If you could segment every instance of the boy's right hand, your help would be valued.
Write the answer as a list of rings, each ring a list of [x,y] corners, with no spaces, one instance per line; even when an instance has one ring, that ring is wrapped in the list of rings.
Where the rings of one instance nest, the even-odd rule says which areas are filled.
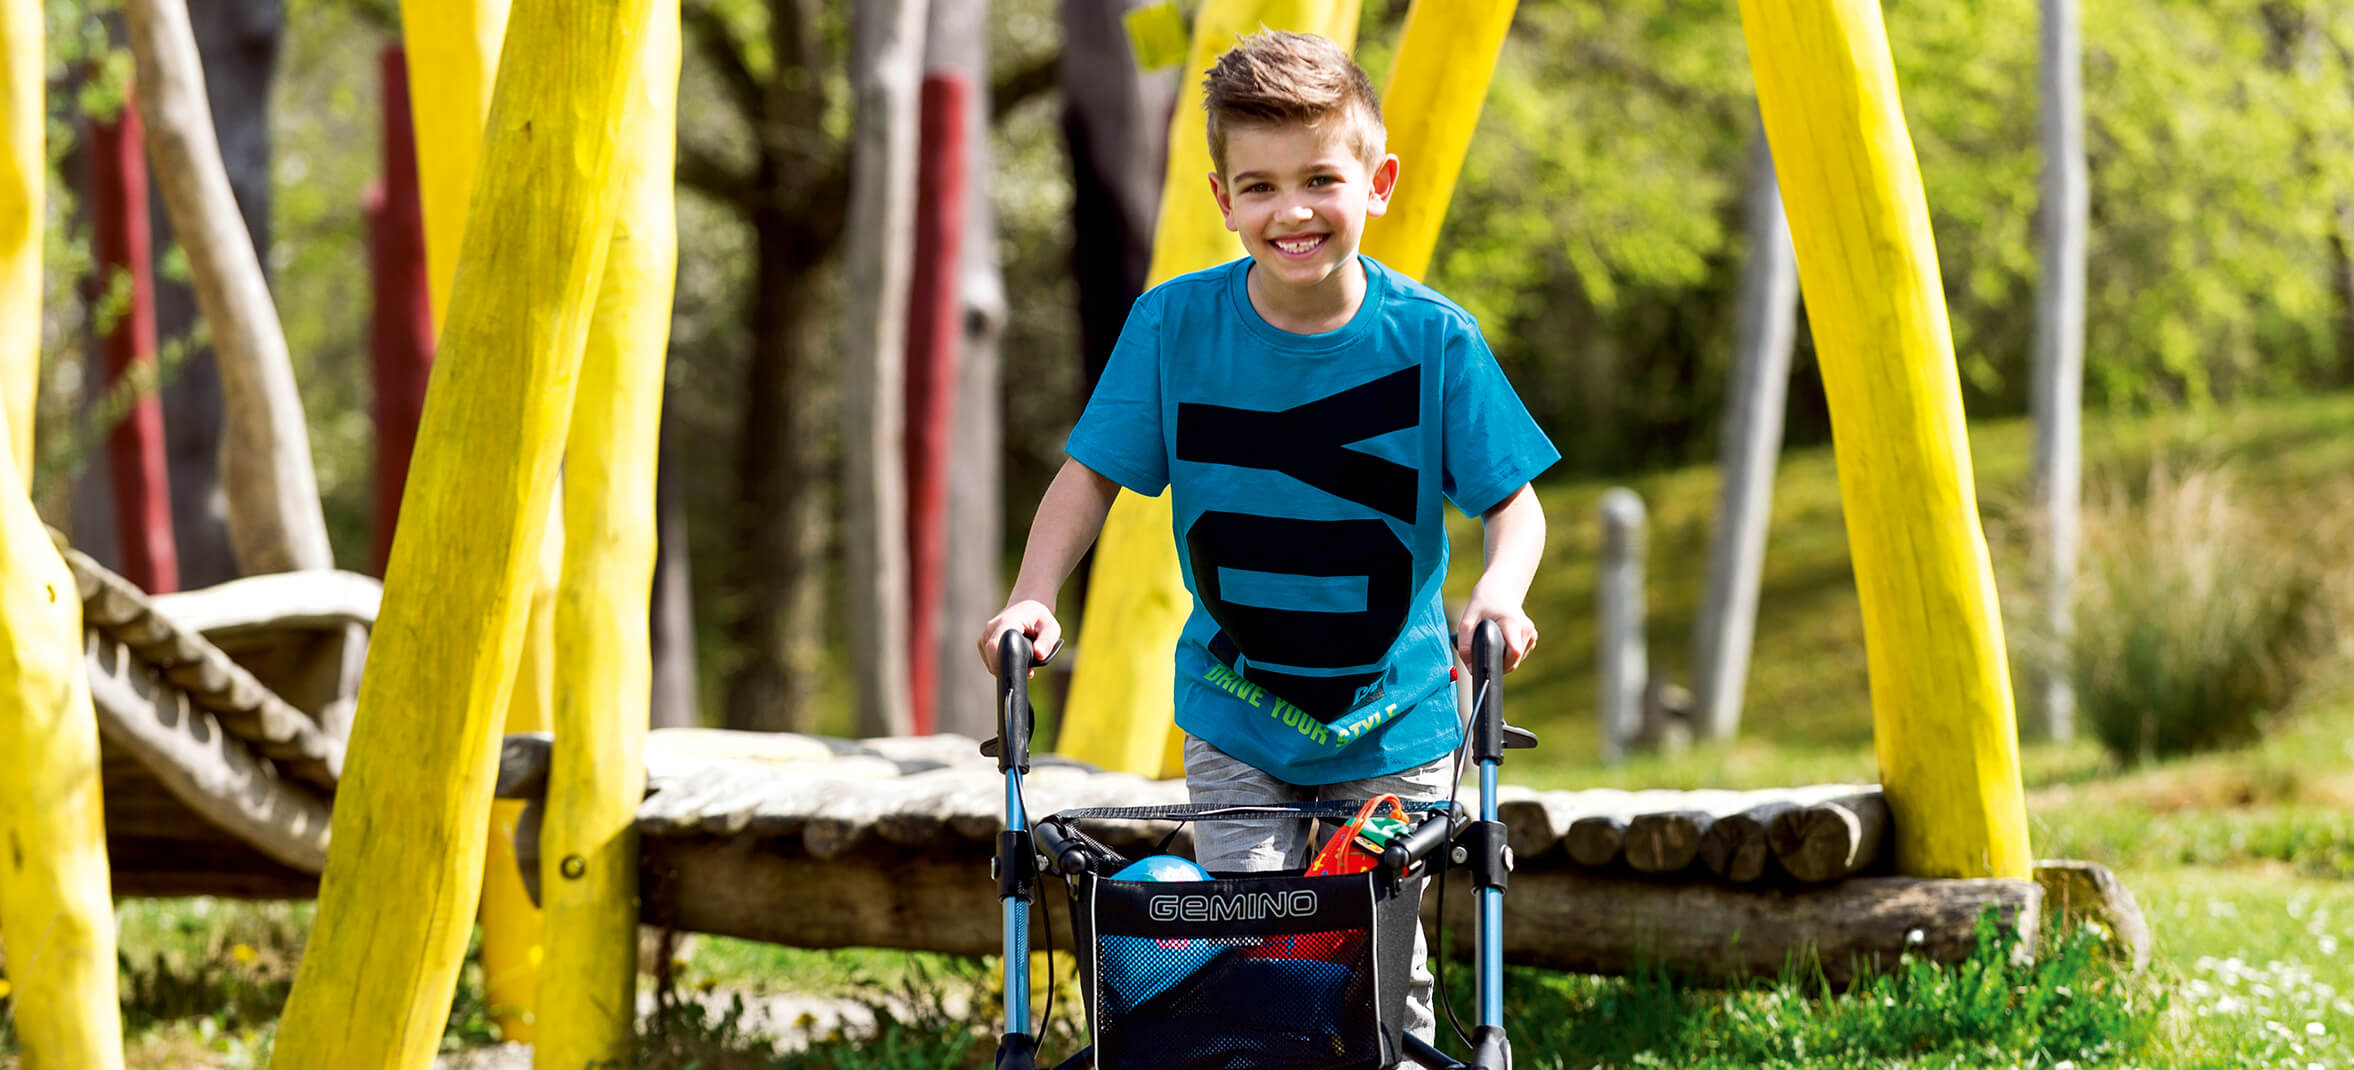
[[[1001,637],[1009,632],[1018,631],[1032,640],[1034,664],[1028,675],[1035,677],[1035,664],[1042,664],[1053,656],[1060,644],[1060,626],[1051,609],[1037,600],[1022,600],[1009,605],[986,624],[979,642],[980,656],[993,676],[998,672],[998,649]]]

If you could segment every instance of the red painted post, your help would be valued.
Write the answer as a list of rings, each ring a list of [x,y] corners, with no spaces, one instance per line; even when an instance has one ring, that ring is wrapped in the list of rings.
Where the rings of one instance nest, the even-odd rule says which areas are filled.
[[[908,645],[912,726],[917,735],[933,733],[937,698],[936,639],[944,580],[947,451],[962,330],[958,262],[964,226],[967,158],[966,102],[970,91],[963,73],[938,69],[926,74],[921,91],[921,154],[918,181],[914,260],[909,303],[905,436],[910,604]]]
[[[93,123],[91,152],[93,205],[102,292],[111,292],[114,279],[126,272],[130,281],[129,302],[103,339],[107,389],[114,392],[127,377],[144,376],[148,385],[108,434],[108,449],[124,575],[151,594],[177,590],[179,578],[166,479],[162,415],[158,387],[148,183],[143,154],[143,129],[133,100],[127,96],[116,121]]]
[[[388,45],[379,56],[384,105],[384,178],[366,194],[373,284],[371,353],[374,376],[374,416],[378,434],[373,564],[375,574],[381,577],[389,552],[435,351],[416,155],[403,48]]]

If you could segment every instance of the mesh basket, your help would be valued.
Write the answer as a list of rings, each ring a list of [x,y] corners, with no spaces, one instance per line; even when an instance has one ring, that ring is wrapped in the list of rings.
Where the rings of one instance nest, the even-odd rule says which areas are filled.
[[[1099,1070],[1379,1070],[1398,1062],[1421,881],[1411,879],[1398,888],[1378,872],[1308,877],[1292,873],[1245,875],[1200,882],[1135,882],[1083,874],[1071,884],[1080,973]]]

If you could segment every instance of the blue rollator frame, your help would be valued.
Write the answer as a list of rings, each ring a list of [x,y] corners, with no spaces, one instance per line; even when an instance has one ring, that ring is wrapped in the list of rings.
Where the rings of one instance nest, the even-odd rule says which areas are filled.
[[[1477,1012],[1468,1063],[1453,1059],[1412,1035],[1399,1036],[1398,1055],[1428,1070],[1509,1070],[1511,1053],[1502,1016],[1502,900],[1512,861],[1496,805],[1497,776],[1504,750],[1535,746],[1534,735],[1504,723],[1501,707],[1502,636],[1494,622],[1481,623],[1473,638],[1474,709],[1466,742],[1479,773],[1480,795],[1477,820],[1465,820],[1460,808],[1421,809],[1423,818],[1410,834],[1388,845],[1374,872],[1390,888],[1458,866],[1466,869],[1474,896]],[[1094,881],[1091,841],[1064,822],[1069,818],[1116,816],[1189,819],[1204,808],[1182,807],[1129,811],[1074,811],[1032,824],[1022,802],[1022,777],[1028,770],[1032,716],[1026,682],[1035,657],[1029,638],[1013,632],[1000,641],[998,684],[998,736],[983,746],[983,754],[996,758],[1006,785],[1006,819],[994,865],[1003,912],[1006,1018],[995,1061],[996,1070],[1037,1070],[1038,1038],[1030,1022],[1029,922],[1041,863],[1068,877]],[[1092,1070],[1096,1062],[1092,1044],[1056,1064],[1056,1070]],[[1236,1061],[1222,1065],[1255,1070],[1296,1070],[1280,1063]],[[1321,816],[1316,803],[1297,808],[1307,817]]]

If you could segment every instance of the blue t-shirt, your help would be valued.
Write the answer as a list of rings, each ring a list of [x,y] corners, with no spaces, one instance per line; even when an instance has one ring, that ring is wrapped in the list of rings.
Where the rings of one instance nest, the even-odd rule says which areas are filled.
[[[1442,501],[1475,516],[1498,504],[1560,457],[1514,393],[1470,315],[1442,295],[1362,256],[1367,284],[1362,306],[1344,327],[1321,334],[1294,334],[1271,326],[1253,309],[1245,288],[1249,258],[1170,280],[1140,297],[1066,449],[1079,462],[1141,495],[1172,488],[1173,526],[1183,577],[1195,600],[1176,651],[1176,724],[1290,784],[1330,784],[1397,772],[1446,755],[1461,742],[1461,726],[1451,682],[1452,645],[1441,592],[1449,558]]]

